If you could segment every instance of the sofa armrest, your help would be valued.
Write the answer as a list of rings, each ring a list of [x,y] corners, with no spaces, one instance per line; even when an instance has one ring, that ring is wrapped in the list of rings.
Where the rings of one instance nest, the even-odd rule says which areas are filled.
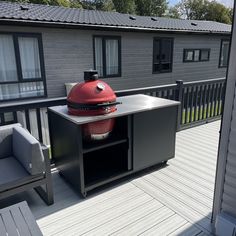
[[[50,159],[49,148],[49,147],[42,143],[40,143],[42,151],[44,158]]]
[[[14,127],[13,130],[12,142],[13,150],[13,155],[30,174],[33,175],[45,172],[45,168],[44,157],[40,143],[31,135],[28,131],[21,127]]]
[[[49,172],[47,173],[51,174],[51,165],[50,156],[50,152],[49,147],[42,143],[40,143],[41,145],[42,152],[44,157],[45,167],[45,172]]]

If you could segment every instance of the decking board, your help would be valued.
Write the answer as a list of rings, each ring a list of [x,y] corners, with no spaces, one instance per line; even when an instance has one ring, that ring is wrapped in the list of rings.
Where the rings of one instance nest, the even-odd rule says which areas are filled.
[[[185,204],[185,202],[181,202],[165,192],[160,189],[158,189],[153,186],[148,182],[147,183],[144,179],[140,179],[136,184],[137,187],[141,188],[146,192],[147,192],[153,197],[163,203],[171,209],[176,212],[181,216],[185,218],[191,223],[199,227],[203,230],[206,230],[206,232],[211,232],[210,221],[210,219],[203,216],[203,215],[192,208]]]
[[[140,235],[145,236],[158,236],[167,235],[175,231],[175,229],[180,227],[187,223],[187,221],[183,219],[183,218],[176,214],[174,214],[174,215],[167,219],[163,221],[159,224],[157,224],[153,227],[149,229]]]
[[[124,214],[103,224],[96,228],[95,228],[84,235],[109,235],[118,230],[139,220],[149,215],[154,212],[160,212],[160,209],[165,207],[161,204],[161,203],[153,199],[153,200],[146,203],[140,206],[135,208],[135,209]]]
[[[153,176],[157,179],[164,183],[168,183],[167,184],[175,189],[177,190],[175,191],[180,191],[184,193],[189,197],[197,201],[203,205],[204,206],[211,209],[211,207],[209,207],[212,203],[213,201],[200,192],[188,186],[179,181],[178,180],[177,182],[175,177],[172,178],[167,175],[164,174],[166,173],[159,172],[152,175]]]
[[[182,185],[188,186],[188,187],[193,189],[199,193],[203,195],[213,201],[212,190],[210,190],[201,185],[199,182],[195,181],[191,180],[193,179],[188,179],[178,173],[174,172],[168,168],[164,171],[160,170],[164,174],[169,177],[173,178],[173,181],[177,181],[176,180]]]
[[[194,226],[189,223],[187,223],[185,224],[170,234],[168,235],[171,236],[198,236],[201,232],[201,230],[200,230]]]
[[[195,183],[196,185],[196,183],[209,190],[211,193],[211,195],[213,190],[214,192],[214,183],[207,181],[199,176],[198,176],[192,172],[187,170],[181,169],[181,165],[175,165],[175,163],[170,163],[172,164],[168,166],[168,170],[172,172],[173,172],[174,177],[175,175],[177,176],[179,175],[186,179]]]
[[[116,232],[115,232],[112,234],[111,235],[121,236],[126,235],[132,236],[139,235],[149,229],[157,225],[174,215],[175,215],[175,212],[166,207],[164,207],[156,211],[155,211],[146,216],[145,216],[141,219],[131,224],[130,224]]]

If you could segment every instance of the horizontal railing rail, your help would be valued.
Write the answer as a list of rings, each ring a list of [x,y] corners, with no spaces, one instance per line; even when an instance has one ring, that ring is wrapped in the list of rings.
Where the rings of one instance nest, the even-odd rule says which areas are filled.
[[[176,84],[172,84],[142,88],[122,90],[116,91],[117,96],[124,96],[138,94],[146,94],[151,96],[180,101],[181,103],[179,110],[178,130],[188,128],[203,123],[220,118],[223,110],[223,103],[224,101],[226,78],[220,78],[216,79],[183,83],[183,81],[176,81]],[[66,105],[66,97],[59,97],[61,98],[39,99],[4,103],[0,104],[0,125],[3,125],[18,122],[22,123],[32,134],[42,142],[49,145],[49,139],[47,117],[47,108],[53,106],[62,105]]]
[[[184,85],[186,87],[190,86],[193,87],[191,86],[202,85],[207,85],[212,84],[225,82],[227,80],[224,78],[218,78],[214,79],[203,80],[191,82],[185,82]]]
[[[138,94],[144,94],[156,97],[158,97],[175,100],[176,94],[176,88],[177,88],[176,84],[171,84],[167,85],[157,86],[141,88],[134,89],[120,90],[116,91],[117,96],[124,96]]]

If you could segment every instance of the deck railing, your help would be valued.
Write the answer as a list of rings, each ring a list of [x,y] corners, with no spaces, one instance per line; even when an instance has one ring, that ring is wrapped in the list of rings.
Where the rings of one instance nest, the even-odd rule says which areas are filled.
[[[182,88],[181,105],[181,120],[180,124],[182,128],[186,127],[190,127],[197,124],[206,122],[217,119],[222,115],[224,99],[225,95],[225,87],[226,83],[225,79],[217,79],[215,80],[209,80],[201,82],[189,83],[185,83]]]
[[[122,96],[136,94],[145,94],[157,97],[165,98],[173,100],[180,101],[178,127],[179,130],[187,128],[213,120],[218,119],[221,117],[225,92],[225,85],[226,81],[223,77],[219,79],[182,83],[184,81],[178,81],[174,84],[159,86],[116,91],[117,96]],[[47,114],[47,108],[51,106],[62,105],[66,104],[66,97],[61,98],[45,99],[26,101],[12,102],[1,104],[0,107],[0,125],[3,125],[18,122],[22,123],[32,134],[42,142],[49,144],[48,133]]]
[[[159,97],[173,100],[182,102],[179,111],[179,120],[178,122],[179,130],[182,129],[191,127],[199,124],[206,123],[212,120],[219,119],[221,116],[223,107],[223,103],[225,92],[225,88],[226,78],[218,78],[220,79],[215,79],[183,83],[183,81],[179,80],[174,84],[136,89],[125,90],[117,91],[117,96],[122,96],[140,93],[150,95],[155,97]]]

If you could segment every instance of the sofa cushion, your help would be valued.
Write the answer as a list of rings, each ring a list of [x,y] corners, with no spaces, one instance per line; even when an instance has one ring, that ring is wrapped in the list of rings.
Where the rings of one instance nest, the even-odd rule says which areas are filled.
[[[2,126],[0,128],[0,159],[3,158],[7,157],[12,155],[12,139],[13,127],[20,127],[21,125],[17,123],[18,124],[14,124]]]
[[[8,158],[1,159],[0,162],[0,185],[7,182],[10,182],[29,175],[29,174],[22,166],[14,157],[6,157]]]
[[[2,129],[0,132],[0,159],[3,158],[7,157],[12,155],[12,129]]]
[[[15,158],[11,156],[6,158],[0,159],[0,192],[6,191],[7,190],[24,184],[30,181],[32,181],[36,179],[38,179],[41,177],[38,175],[36,175],[32,177]]]
[[[28,131],[21,127],[14,127],[13,130],[13,154],[14,156],[28,172],[32,175],[43,173],[45,170],[44,156],[43,155],[40,143],[31,135]]]

